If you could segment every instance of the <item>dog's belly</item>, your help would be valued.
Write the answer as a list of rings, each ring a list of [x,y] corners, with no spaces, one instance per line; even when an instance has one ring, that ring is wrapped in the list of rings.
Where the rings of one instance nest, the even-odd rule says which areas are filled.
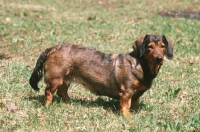
[[[102,83],[104,82],[95,82],[87,80],[81,77],[80,76],[76,77],[72,75],[70,77],[66,78],[65,79],[65,83],[73,83],[80,84],[86,89],[90,91],[90,92],[100,96],[107,96],[111,98],[118,99],[119,99],[119,91],[120,93],[119,89],[121,89],[116,85],[108,84],[107,86]]]

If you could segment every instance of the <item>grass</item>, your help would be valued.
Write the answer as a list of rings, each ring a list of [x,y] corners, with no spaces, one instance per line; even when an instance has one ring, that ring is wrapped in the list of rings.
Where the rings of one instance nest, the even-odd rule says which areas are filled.
[[[119,1],[115,0],[105,1],[81,0],[69,1],[62,0],[58,1],[50,0],[45,1],[39,0],[31,0],[27,1],[21,0],[4,0],[0,2],[0,94],[0,131],[103,131],[126,131],[135,132],[158,131],[189,131],[196,132],[200,130],[200,46],[200,36],[199,32],[200,26],[200,21],[195,19],[175,18],[166,18],[159,15],[160,12],[173,11],[187,11],[200,12],[200,2],[197,0],[179,1],[167,0],[169,1],[156,0],[158,1],[138,0],[131,1],[125,0]],[[119,102],[105,97],[98,97],[83,89],[82,86],[72,85],[70,89],[69,94],[72,100],[70,104],[63,103],[59,98],[55,96],[53,105],[47,108],[43,107],[44,94],[43,90],[45,86],[43,82],[40,83],[41,91],[37,93],[32,90],[28,84],[28,80],[38,58],[40,54],[45,48],[62,43],[71,43],[83,45],[92,48],[108,53],[125,53],[132,50],[131,46],[134,41],[143,34],[164,34],[174,45],[174,58],[171,62],[166,59],[157,78],[155,80],[151,89],[144,94],[141,99],[140,108],[137,112],[133,112],[133,118],[124,118],[120,115],[118,106]],[[14,112],[7,111],[7,106],[13,102],[19,109]]]

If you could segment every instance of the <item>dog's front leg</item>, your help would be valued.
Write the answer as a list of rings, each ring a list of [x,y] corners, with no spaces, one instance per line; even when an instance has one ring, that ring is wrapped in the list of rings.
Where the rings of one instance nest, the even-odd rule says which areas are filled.
[[[127,92],[121,92],[120,94],[119,92],[120,98],[120,110],[122,114],[122,115],[127,117],[128,116],[132,116],[131,112],[130,114],[130,110],[131,104],[132,94]]]
[[[139,98],[136,99],[132,98],[131,103],[131,109],[135,111],[138,110],[139,106]]]

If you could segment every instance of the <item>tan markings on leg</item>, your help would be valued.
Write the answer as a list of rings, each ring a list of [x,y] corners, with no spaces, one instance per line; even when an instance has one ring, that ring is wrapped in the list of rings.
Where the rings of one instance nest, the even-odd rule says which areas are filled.
[[[53,97],[53,93],[48,89],[45,89],[45,105],[44,103],[45,107],[47,107],[51,104],[52,104]]]
[[[47,82],[47,86],[45,90],[45,104],[44,104],[47,108],[51,103],[52,105],[53,95],[55,92],[59,87],[60,86],[63,84],[63,78],[57,78],[55,79],[49,79]]]
[[[131,103],[131,99],[132,97],[131,93],[130,93],[127,91],[126,90],[125,85],[122,84],[121,87],[121,91],[123,91],[119,93],[120,99],[120,110],[123,116],[128,116],[132,115],[130,112]]]
[[[126,116],[130,116],[133,114],[130,113],[131,101],[131,95],[126,93],[121,93],[119,94],[120,96],[120,110],[122,114],[122,115],[128,117]]]

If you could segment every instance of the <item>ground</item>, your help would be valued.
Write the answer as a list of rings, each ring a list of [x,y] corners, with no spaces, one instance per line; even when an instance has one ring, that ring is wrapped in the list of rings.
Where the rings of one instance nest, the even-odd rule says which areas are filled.
[[[0,3],[0,94],[0,131],[104,131],[132,131],[136,132],[151,131],[190,131],[197,132],[200,128],[200,54],[200,36],[199,32],[200,26],[199,16],[200,10],[200,2],[196,0],[183,1],[177,0],[163,0],[151,1],[145,0],[141,1],[135,0],[129,1],[123,0],[119,1],[115,0],[73,0],[75,1],[63,0],[58,1],[50,0],[45,1],[37,0],[26,1],[20,0],[2,0]],[[79,85],[71,85],[69,93],[72,102],[68,104],[63,103],[57,96],[55,96],[53,105],[47,108],[43,107],[44,95],[44,84],[42,80],[39,85],[41,89],[39,93],[32,90],[28,82],[38,57],[46,48],[63,43],[73,43],[96,49],[108,53],[126,53],[132,51],[132,45],[135,40],[144,34],[152,34],[165,35],[174,46],[174,59],[170,61],[166,59],[158,76],[153,83],[153,87],[141,97],[139,111],[133,111],[133,117],[129,118],[122,117],[119,111],[119,102],[106,97],[98,97],[85,90]]]

